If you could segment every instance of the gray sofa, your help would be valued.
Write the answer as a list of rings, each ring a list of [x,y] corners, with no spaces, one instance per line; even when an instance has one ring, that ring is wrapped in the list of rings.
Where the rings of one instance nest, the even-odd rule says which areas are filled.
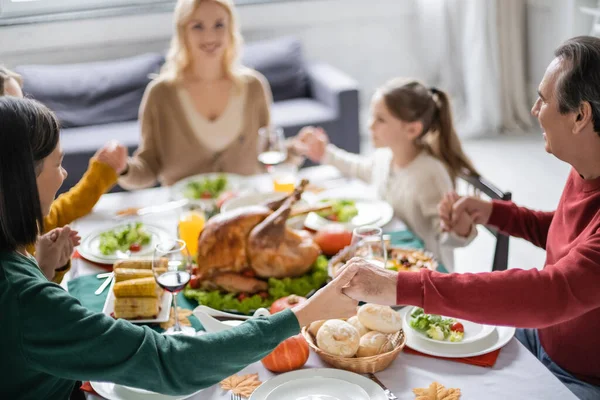
[[[55,111],[63,126],[61,143],[65,153],[64,166],[70,174],[60,192],[66,191],[78,181],[86,170],[90,158],[107,140],[116,139],[125,144],[131,153],[138,147],[140,134],[137,119],[139,105],[150,75],[157,72],[164,61],[164,56],[155,52],[124,59],[82,64],[60,65],[33,65],[16,67],[16,71],[23,76],[25,93],[29,97],[39,100]],[[356,81],[328,64],[307,63],[303,57],[300,42],[292,37],[267,41],[251,43],[245,46],[242,63],[261,72],[269,81],[273,95],[272,116],[273,123],[283,128],[287,138],[294,135],[305,125],[318,125],[326,129],[333,143],[352,152],[359,152],[359,119],[358,89]],[[118,186],[113,191],[122,190]]]

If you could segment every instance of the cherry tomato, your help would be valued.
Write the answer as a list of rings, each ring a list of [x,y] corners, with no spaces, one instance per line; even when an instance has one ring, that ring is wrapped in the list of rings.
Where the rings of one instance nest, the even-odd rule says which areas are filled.
[[[455,331],[459,332],[464,333],[464,326],[459,322],[454,322],[456,323],[452,324],[450,329],[453,331]]]
[[[263,299],[269,298],[267,297],[269,296],[268,292],[264,291],[262,291],[258,293],[259,296]]]
[[[191,275],[193,276],[190,279],[189,284],[192,289],[195,289],[199,288],[200,284],[200,277],[195,275]]]
[[[134,243],[130,245],[129,250],[133,252],[137,252],[141,250],[141,245],[137,243]]]
[[[204,192],[203,194],[202,192],[201,198],[204,199],[212,199],[212,196],[210,192]]]
[[[237,297],[238,300],[241,301],[245,300],[248,296],[246,293],[240,293]]]

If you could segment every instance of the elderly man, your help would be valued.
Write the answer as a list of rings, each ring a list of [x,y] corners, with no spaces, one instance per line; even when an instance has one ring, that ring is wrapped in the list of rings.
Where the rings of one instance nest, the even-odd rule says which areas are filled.
[[[552,212],[539,212],[519,207],[510,202],[489,202],[470,197],[459,199],[449,213],[440,208],[443,225],[449,230],[463,213],[468,213],[475,223],[493,226],[510,235],[526,239],[548,252],[544,269],[513,269],[501,272],[473,274],[444,274],[423,270],[419,273],[398,273],[376,268],[361,260],[353,259],[346,265],[355,275],[344,293],[356,299],[383,304],[408,304],[423,307],[427,313],[441,314],[483,323],[519,327],[517,338],[535,355],[580,399],[600,399],[600,38],[578,37],[567,41],[557,49],[539,87],[539,96],[532,110],[544,131],[547,151],[573,167],[556,210]]]

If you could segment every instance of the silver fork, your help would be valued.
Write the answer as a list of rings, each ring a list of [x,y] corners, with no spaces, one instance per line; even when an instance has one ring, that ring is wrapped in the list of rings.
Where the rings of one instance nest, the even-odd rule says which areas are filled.
[[[241,395],[233,393],[231,393],[231,400],[242,400]]]
[[[372,373],[368,373],[368,377],[377,384],[384,390],[386,397],[387,395],[388,400],[398,400],[398,398]]]

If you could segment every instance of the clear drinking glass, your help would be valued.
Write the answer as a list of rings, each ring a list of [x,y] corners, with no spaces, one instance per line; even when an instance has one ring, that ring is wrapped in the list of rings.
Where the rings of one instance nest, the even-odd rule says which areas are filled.
[[[183,240],[170,239],[161,242],[156,245],[153,255],[152,270],[157,283],[162,288],[172,293],[173,297],[174,318],[175,322],[174,326],[163,333],[169,335],[180,334],[195,335],[195,330],[191,327],[183,327],[179,324],[177,305],[177,295],[187,284],[191,279],[192,265],[189,253],[186,244]]]
[[[385,243],[383,237],[383,233],[381,228],[373,226],[362,226],[354,229],[353,231],[351,244],[355,247],[355,251],[354,256],[362,258],[382,268],[385,268],[387,261],[387,253]]]
[[[269,171],[274,166],[283,163],[287,158],[287,148],[283,130],[282,128],[271,126],[259,128],[259,134],[257,147],[258,153],[258,161]]]

